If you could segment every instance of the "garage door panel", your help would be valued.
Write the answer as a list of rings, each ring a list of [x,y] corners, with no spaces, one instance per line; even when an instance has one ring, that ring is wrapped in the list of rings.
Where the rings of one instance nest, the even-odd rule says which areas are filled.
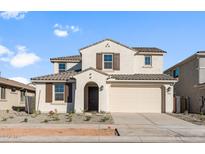
[[[110,111],[113,112],[134,112],[143,113],[150,112],[157,113],[161,113],[161,88],[151,87],[147,88],[137,87],[128,88],[130,87],[111,87],[110,96]]]

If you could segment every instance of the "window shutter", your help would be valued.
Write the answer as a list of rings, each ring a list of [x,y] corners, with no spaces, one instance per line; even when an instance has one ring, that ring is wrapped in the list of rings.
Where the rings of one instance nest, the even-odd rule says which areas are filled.
[[[69,88],[68,84],[65,84],[64,90],[65,88],[64,93],[64,100],[66,104],[68,102],[69,92]]]
[[[102,70],[102,53],[96,53],[96,69],[101,70]]]
[[[72,83],[67,83],[69,84],[65,84],[65,90],[64,97],[65,103],[72,103]]]
[[[46,103],[51,103],[52,101],[52,88],[53,84],[51,83],[46,83]]]
[[[114,53],[113,58],[113,69],[116,70],[120,70],[120,53]]]

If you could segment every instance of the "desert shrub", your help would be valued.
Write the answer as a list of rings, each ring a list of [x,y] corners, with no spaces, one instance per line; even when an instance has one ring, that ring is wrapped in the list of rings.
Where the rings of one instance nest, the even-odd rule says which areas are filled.
[[[15,117],[13,116],[9,116],[10,119],[13,119]]]
[[[90,121],[91,117],[92,116],[86,115],[85,115],[83,119],[85,121]]]
[[[100,122],[105,122],[109,120],[111,118],[108,116],[103,116],[100,120]]]
[[[3,117],[1,121],[7,121],[7,118]]]
[[[6,113],[9,113],[9,110],[7,108]]]
[[[28,119],[26,118],[23,119],[25,120],[21,121],[27,123],[28,121]]]
[[[72,122],[72,117],[69,117],[67,120],[67,122]]]
[[[48,116],[50,117],[54,115],[55,113],[55,112],[51,110],[51,111],[48,112]]]
[[[49,120],[45,119],[41,122],[44,123],[48,123],[48,121]]]

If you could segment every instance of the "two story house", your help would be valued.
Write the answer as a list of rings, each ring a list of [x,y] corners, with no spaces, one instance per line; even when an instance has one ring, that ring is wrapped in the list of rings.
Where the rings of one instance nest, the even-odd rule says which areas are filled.
[[[164,73],[172,76],[178,80],[174,87],[175,95],[179,96],[188,97],[190,98],[190,112],[198,113],[203,111],[204,112],[205,107],[205,103],[203,106],[203,97],[205,97],[205,51],[200,51],[196,53],[180,62],[175,65],[164,71]]]
[[[154,113],[173,112],[173,86],[176,81],[173,77],[163,74],[163,57],[166,52],[157,48],[133,47],[129,47],[116,41],[109,39],[105,39],[80,49],[80,55],[52,58],[50,59],[54,66],[54,74],[37,77],[31,79],[36,86],[36,109],[45,112],[56,109],[60,112],[73,112],[71,111],[80,112],[86,111],[123,112],[152,112]]]

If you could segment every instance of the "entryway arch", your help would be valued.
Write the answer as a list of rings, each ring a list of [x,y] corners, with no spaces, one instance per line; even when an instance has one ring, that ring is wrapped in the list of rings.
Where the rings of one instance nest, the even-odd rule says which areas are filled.
[[[84,111],[97,111],[98,113],[99,109],[99,88],[97,84],[98,83],[93,82],[89,82],[85,85],[84,90]]]

